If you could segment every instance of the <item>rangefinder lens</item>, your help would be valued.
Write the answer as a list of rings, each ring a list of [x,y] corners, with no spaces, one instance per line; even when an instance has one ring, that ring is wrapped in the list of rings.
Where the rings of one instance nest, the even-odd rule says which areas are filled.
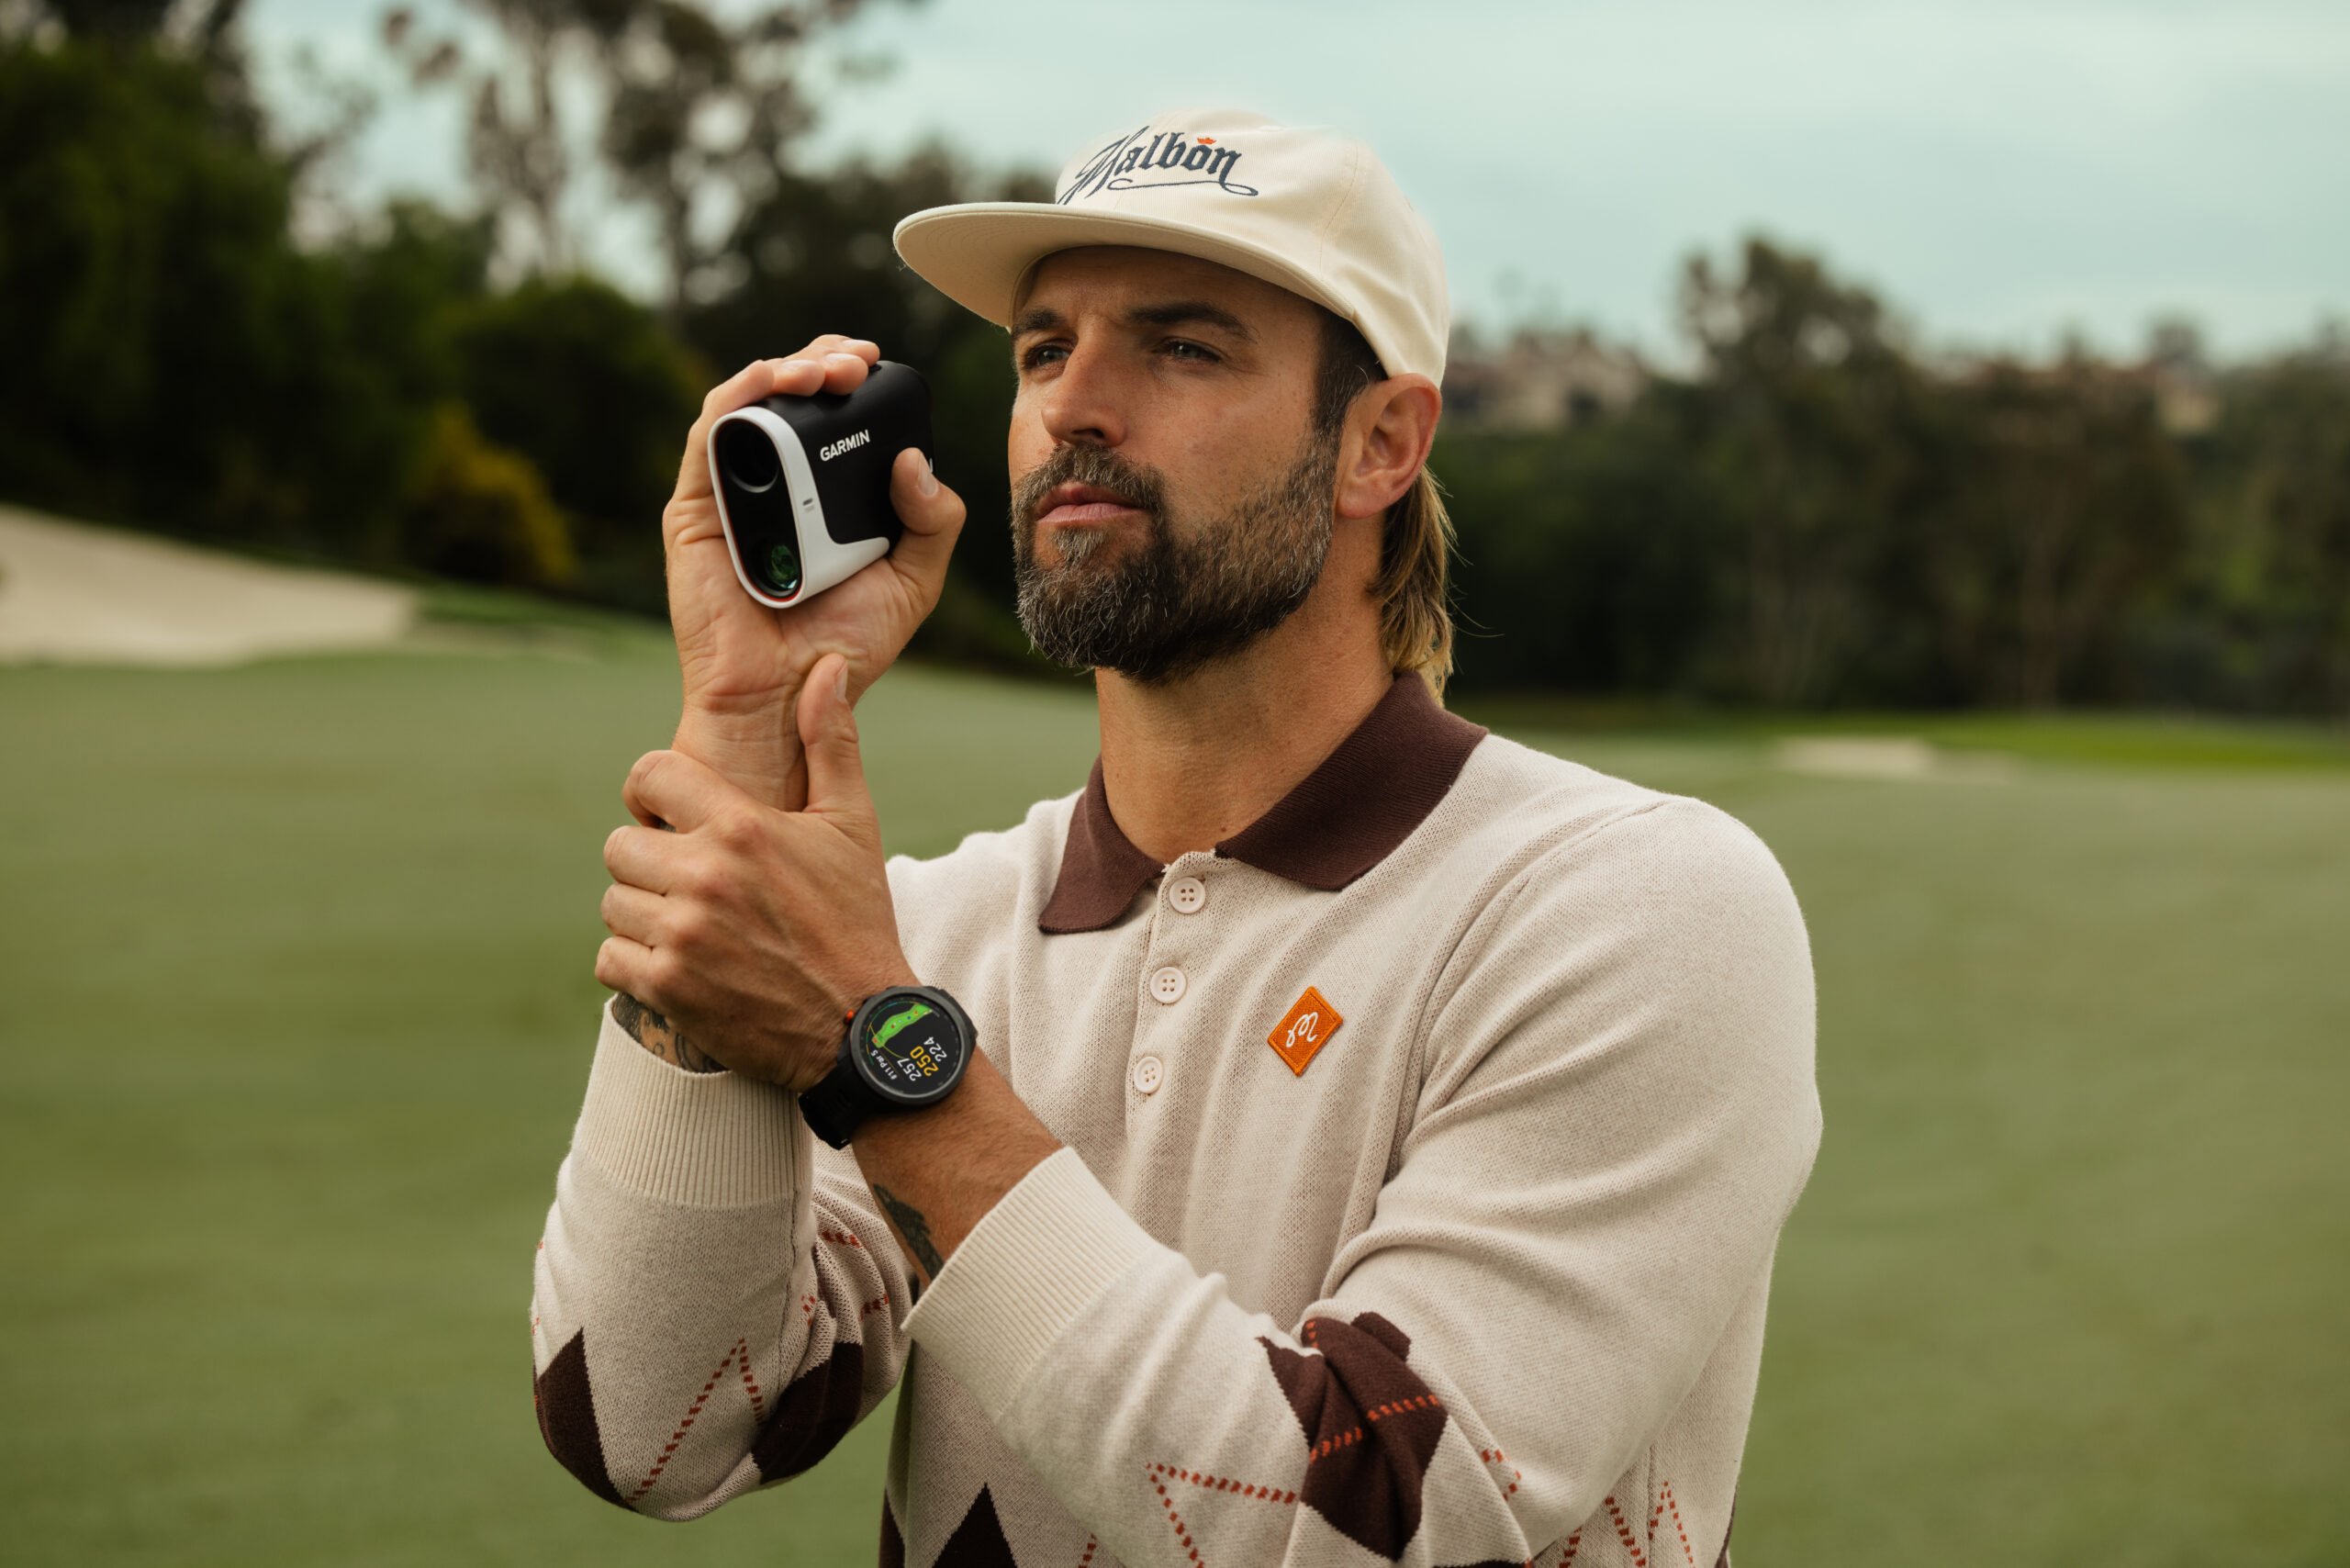
[[[787,597],[795,592],[800,584],[800,571],[798,554],[790,542],[778,542],[770,546],[766,558],[767,584],[770,589],[780,597]]]
[[[767,434],[747,422],[734,421],[721,426],[718,434],[720,461],[729,479],[746,492],[760,493],[771,487],[780,476],[780,463],[774,446]],[[792,575],[797,576],[796,561]]]

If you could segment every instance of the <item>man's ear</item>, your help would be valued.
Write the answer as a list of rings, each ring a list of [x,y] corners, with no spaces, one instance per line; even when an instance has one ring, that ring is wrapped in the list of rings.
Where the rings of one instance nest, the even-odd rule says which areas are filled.
[[[1431,378],[1416,373],[1395,375],[1362,390],[1349,409],[1341,441],[1334,510],[1339,519],[1360,519],[1377,515],[1404,497],[1426,462],[1441,412],[1441,393]]]

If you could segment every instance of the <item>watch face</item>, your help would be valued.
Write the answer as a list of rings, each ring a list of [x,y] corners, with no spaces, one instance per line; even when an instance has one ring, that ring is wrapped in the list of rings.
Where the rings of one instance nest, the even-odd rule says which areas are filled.
[[[869,1084],[878,1092],[902,1103],[919,1104],[943,1093],[957,1081],[968,1046],[957,1022],[936,1002],[913,993],[901,992],[885,997],[859,1014],[852,1045]]]

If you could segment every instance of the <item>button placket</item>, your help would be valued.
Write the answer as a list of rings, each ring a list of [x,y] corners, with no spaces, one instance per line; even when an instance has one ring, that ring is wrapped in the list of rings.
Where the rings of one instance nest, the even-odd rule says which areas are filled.
[[[1136,1040],[1136,1052],[1128,1065],[1128,1086],[1135,1098],[1129,1103],[1138,1110],[1141,1103],[1155,1095],[1166,1081],[1169,1070],[1163,1046],[1157,1051],[1145,1048],[1151,1018],[1165,1017],[1169,1026],[1177,1025],[1176,1015],[1157,1009],[1173,1009],[1187,995],[1192,979],[1180,962],[1161,961],[1147,969],[1142,980],[1144,993],[1155,1006],[1145,1008]],[[1157,896],[1159,911],[1153,924],[1152,958],[1189,946],[1172,940],[1176,925],[1189,926],[1189,921],[1173,921],[1172,916],[1192,916],[1203,910],[1208,901],[1206,880],[1178,864],[1168,868]]]

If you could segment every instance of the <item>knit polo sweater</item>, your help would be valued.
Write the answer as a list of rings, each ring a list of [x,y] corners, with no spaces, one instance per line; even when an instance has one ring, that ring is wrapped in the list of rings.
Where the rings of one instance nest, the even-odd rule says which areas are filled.
[[[1031,1170],[977,1225],[921,1295],[850,1154],[814,1142],[789,1092],[732,1073],[688,1074],[636,1046],[607,1014],[536,1263],[532,1325],[537,1417],[551,1452],[597,1496],[646,1515],[683,1520],[805,1472],[894,1388],[901,1394],[877,1534],[883,1565],[1332,1564],[1725,1565],[1777,1237],[1809,1174],[1820,1139],[1811,958],[1798,903],[1769,848],[1721,810],[1538,753],[1449,715],[1408,676],[1310,777],[1241,834],[1161,867],[1119,832],[1101,778],[937,858],[888,866],[904,950],[917,975],[961,1001],[991,1062],[1065,1147]]]

